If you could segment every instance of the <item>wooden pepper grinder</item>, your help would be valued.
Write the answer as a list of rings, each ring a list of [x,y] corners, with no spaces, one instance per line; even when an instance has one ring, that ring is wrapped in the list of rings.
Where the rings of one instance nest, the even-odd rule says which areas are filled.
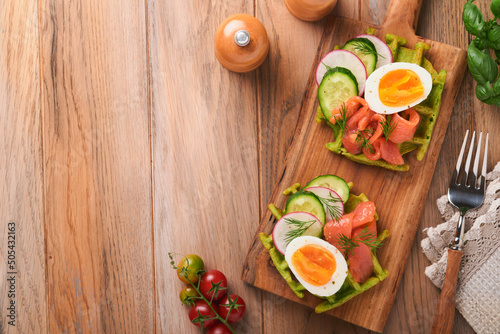
[[[322,19],[332,11],[336,4],[338,0],[284,0],[286,6],[292,15],[301,20],[306,21],[316,21]]]
[[[269,42],[265,28],[259,20],[252,16],[245,14],[235,14],[225,19],[217,29],[215,37],[215,54],[221,64],[230,71],[242,73],[252,71],[263,63],[269,51]]]

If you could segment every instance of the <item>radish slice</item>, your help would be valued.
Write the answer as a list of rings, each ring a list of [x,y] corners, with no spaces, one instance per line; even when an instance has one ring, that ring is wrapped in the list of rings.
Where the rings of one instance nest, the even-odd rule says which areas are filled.
[[[344,211],[344,207],[343,202],[341,196],[334,191],[328,188],[322,187],[309,187],[304,190],[314,193],[319,199],[323,205],[325,211],[326,217],[326,221],[334,220],[338,220],[343,215]]]
[[[379,38],[375,36],[367,34],[362,34],[354,37],[357,38],[365,38],[370,40],[374,45],[378,54],[377,61],[375,68],[376,69],[393,62],[393,55],[391,50],[385,42]]]
[[[318,85],[320,84],[324,76],[327,71],[327,66],[332,68],[337,67],[343,67],[351,71],[355,77],[358,85],[358,95],[360,96],[364,93],[364,89],[366,81],[367,75],[366,69],[362,61],[355,55],[351,52],[346,50],[333,50],[324,57],[322,59],[318,65],[316,72],[316,80]]]
[[[294,239],[300,236],[310,236],[321,237],[323,228],[323,224],[312,214],[304,212],[293,212],[283,216],[275,225],[272,235],[273,237],[273,242],[277,250],[284,255],[288,244]]]

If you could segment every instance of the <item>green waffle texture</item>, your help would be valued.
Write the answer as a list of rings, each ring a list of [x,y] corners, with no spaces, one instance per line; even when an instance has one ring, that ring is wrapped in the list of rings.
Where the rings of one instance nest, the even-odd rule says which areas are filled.
[[[367,281],[361,284],[355,282],[350,271],[340,290],[331,296],[323,297],[316,296],[324,300],[315,307],[315,313],[321,313],[337,307],[341,305],[387,278],[389,274],[387,269],[383,269],[377,258],[376,251],[372,251],[371,255],[374,268],[372,275]],[[275,267],[297,297],[303,298],[307,290],[301,283],[295,280],[283,254],[276,249],[273,243],[272,234],[268,235],[262,232],[259,235],[260,240],[263,245],[269,252],[270,257]],[[358,203],[368,201],[368,199],[363,193],[358,196],[351,193],[348,200],[345,204],[345,213],[353,212]],[[282,212],[270,203],[271,210],[277,221],[281,218]],[[377,239],[381,242],[389,236],[389,230],[384,230],[378,235]]]
[[[402,156],[416,150],[416,160],[421,161],[424,157],[432,137],[432,133],[438,117],[441,105],[441,99],[447,72],[444,70],[437,72],[429,60],[424,57],[425,52],[430,49],[430,45],[423,42],[417,42],[413,50],[405,47],[407,42],[405,38],[388,33],[385,37],[387,44],[391,50],[395,62],[407,62],[416,64],[424,68],[431,74],[432,80],[432,88],[430,93],[426,100],[413,107],[421,115],[421,120],[412,140],[398,144]],[[362,164],[382,167],[390,170],[401,171],[408,171],[410,167],[408,164],[398,165],[394,165],[382,160],[373,161],[365,157],[365,154],[351,154],[342,146],[342,132],[339,125],[330,123],[324,116],[322,110],[318,107],[316,118],[317,123],[325,122],[333,129],[335,136],[335,141],[326,144],[326,148],[333,152],[344,156],[354,161]]]

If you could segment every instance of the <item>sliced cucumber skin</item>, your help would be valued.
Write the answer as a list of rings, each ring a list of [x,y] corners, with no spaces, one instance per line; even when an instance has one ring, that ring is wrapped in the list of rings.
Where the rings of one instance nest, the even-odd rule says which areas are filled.
[[[343,203],[344,203],[348,200],[350,191],[348,186],[345,180],[335,175],[322,175],[315,178],[308,183],[304,188],[315,187],[315,186],[324,187],[328,188],[336,192],[342,199]]]
[[[353,38],[344,45],[343,49],[353,52],[357,56],[358,56],[366,67],[367,75],[368,77],[375,69],[378,58],[374,44],[367,38]],[[361,51],[357,49],[356,44],[359,43],[364,43],[376,53],[371,54],[366,54]]]
[[[321,109],[327,121],[329,121],[332,116],[332,109],[338,107],[350,97],[358,95],[358,85],[355,77],[350,70],[342,67],[334,67],[336,68],[329,69],[324,76],[322,81],[318,89],[318,98]],[[338,96],[333,97],[328,95],[328,86],[338,82],[342,82],[349,92],[345,99],[338,99]],[[334,107],[330,106],[334,105]]]
[[[287,214],[293,212],[305,212],[309,213],[313,215],[324,225],[326,221],[326,216],[323,205],[316,195],[314,193],[306,191],[299,191],[290,197],[287,202],[285,212]],[[306,200],[315,208],[316,212],[307,211],[304,209],[300,209],[298,210],[294,208],[299,200]]]

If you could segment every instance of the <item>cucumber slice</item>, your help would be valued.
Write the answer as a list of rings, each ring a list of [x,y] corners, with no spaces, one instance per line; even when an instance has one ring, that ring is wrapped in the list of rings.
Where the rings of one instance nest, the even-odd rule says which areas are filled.
[[[316,217],[309,213],[305,212],[293,212],[283,216],[275,225],[272,235],[273,237],[273,242],[277,250],[284,255],[287,247],[290,242],[296,238],[302,236],[308,236],[321,237],[323,228],[323,225]]]
[[[287,202],[286,205],[285,213],[298,212],[306,212],[314,215],[324,226],[326,217],[323,205],[316,195],[311,192],[303,191],[299,191],[290,197]]]
[[[367,34],[363,34],[354,37],[357,38],[365,38],[371,41],[375,47],[377,54],[377,58],[376,69],[393,62],[393,55],[391,50],[385,42],[379,38],[375,36]]]
[[[347,68],[355,76],[358,86],[358,95],[360,96],[363,94],[367,76],[365,65],[363,63],[356,55],[349,51],[340,49],[338,50],[334,50],[330,52],[322,58],[317,67],[316,72],[316,81],[319,86],[327,71],[331,68],[340,67]]]
[[[338,107],[348,100],[351,97],[358,95],[358,88],[356,79],[352,73],[352,72],[345,68],[341,67],[336,67],[327,71],[318,89],[318,98],[321,109],[327,121],[329,121],[332,116],[332,110]]]
[[[348,200],[350,191],[348,186],[346,182],[341,178],[337,176],[333,175],[323,175],[315,178],[306,185],[305,188],[314,187],[323,187],[328,188],[336,192],[342,199],[343,203],[344,203]]]
[[[361,59],[366,68],[368,77],[375,69],[377,61],[377,52],[375,47],[373,43],[369,39],[365,38],[353,38],[346,43],[343,48],[344,49],[352,52]]]
[[[326,217],[326,221],[337,220],[343,215],[344,211],[344,207],[342,198],[334,191],[325,187],[316,186],[312,187],[309,187],[303,190],[309,191],[315,194],[322,203],[325,211]]]

